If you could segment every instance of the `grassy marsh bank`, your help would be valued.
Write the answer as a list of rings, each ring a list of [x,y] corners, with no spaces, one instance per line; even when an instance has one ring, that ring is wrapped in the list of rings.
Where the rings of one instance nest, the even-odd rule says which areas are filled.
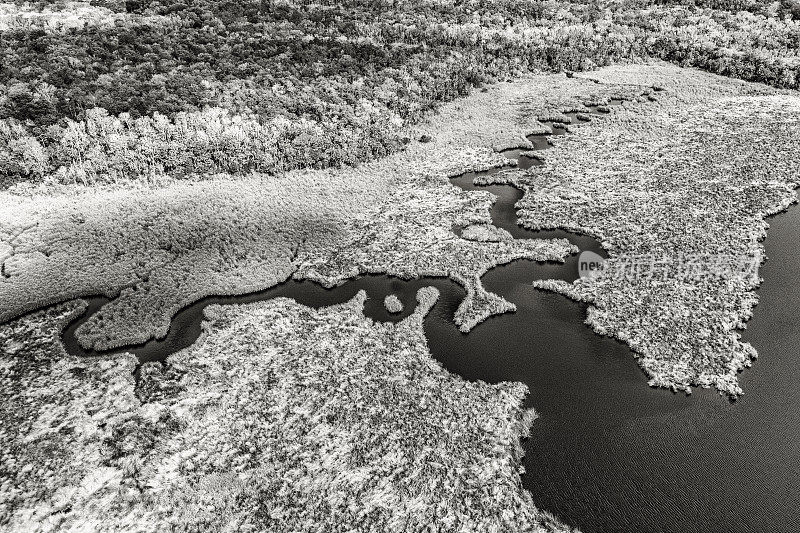
[[[724,254],[761,261],[767,216],[781,211],[796,200],[797,162],[800,157],[800,100],[795,93],[778,93],[766,87],[721,79],[694,71],[682,71],[674,77],[671,68],[644,69],[632,66],[610,68],[592,77],[603,84],[625,82],[665,88],[656,102],[627,102],[606,117],[599,126],[591,123],[580,126],[580,135],[557,137],[542,167],[532,167],[521,181],[527,189],[519,210],[522,224],[531,229],[559,227],[594,235],[602,241],[612,261],[629,256],[649,256],[674,263],[685,257]],[[757,299],[758,278],[692,276],[679,278],[670,273],[665,278],[640,276],[636,279],[602,276],[594,280],[583,279],[570,286],[562,282],[543,281],[536,284],[591,303],[587,321],[598,333],[611,335],[628,343],[639,356],[639,363],[651,378],[650,384],[691,392],[691,386],[713,387],[732,398],[742,393],[736,375],[758,355],[751,345],[741,342],[737,331],[749,319]]]
[[[580,106],[583,99],[609,97],[625,88],[609,87],[598,90],[593,82],[541,75],[516,84],[499,84],[486,93],[474,93],[461,102],[446,105],[428,124],[413,131],[413,137],[430,136],[431,143],[411,142],[405,151],[355,168],[296,171],[277,177],[254,175],[248,178],[223,177],[203,183],[176,182],[160,189],[108,190],[68,190],[57,195],[37,194],[28,197],[0,192],[0,235],[9,252],[2,255],[5,275],[0,281],[0,320],[71,298],[101,294],[118,297],[78,334],[86,347],[107,348],[139,343],[165,334],[175,311],[209,295],[246,293],[263,290],[292,276],[334,285],[360,273],[385,273],[405,277],[451,274],[477,294],[482,292],[475,277],[496,264],[520,258],[559,260],[572,250],[566,242],[481,242],[464,240],[453,234],[452,227],[490,222],[491,194],[459,191],[446,182],[449,175],[504,164],[507,160],[495,151],[529,142],[524,135],[545,130],[536,118],[552,109]],[[463,324],[488,314],[489,310],[465,308]]]
[[[439,295],[434,288],[422,288],[414,311],[398,324],[378,324],[363,316],[364,292],[344,304],[315,311],[285,299],[244,306],[210,307],[202,341],[171,357],[168,373],[147,364],[135,392],[130,371],[132,359],[117,356],[80,360],[63,353],[56,338],[66,310],[37,313],[5,326],[0,339],[3,343],[3,379],[15,386],[3,388],[4,400],[39,392],[22,418],[12,418],[8,430],[22,430],[36,446],[4,446],[4,463],[15,467],[3,474],[4,500],[2,520],[11,527],[42,531],[52,528],[84,528],[101,521],[105,531],[151,530],[164,528],[218,530],[228,528],[287,531],[357,527],[363,530],[401,531],[421,529],[434,522],[449,530],[500,531],[569,531],[549,515],[537,510],[520,486],[518,438],[533,420],[533,412],[522,409],[525,385],[470,383],[445,371],[428,354],[421,321]],[[36,470],[56,447],[64,451],[44,463],[47,473],[39,478]],[[47,380],[53,388],[47,396],[29,380]],[[3,445],[21,442],[3,431]],[[56,393],[63,387],[73,389],[67,399]]]
[[[480,178],[484,183],[507,182],[524,188],[521,217],[529,228],[569,228],[599,237],[612,258],[625,247],[752,251],[764,233],[764,215],[788,203],[793,166],[773,164],[767,180],[764,168],[794,151],[796,95],[662,65],[608,68],[593,75],[599,82],[546,75],[496,86],[449,106],[413,133],[431,142],[410,142],[406,151],[359,168],[294,172],[278,177],[223,178],[201,184],[175,183],[159,190],[66,192],[58,196],[0,194],[3,270],[0,286],[5,320],[43,306],[93,293],[122,294],[77,333],[89,346],[110,347],[163,335],[175,310],[211,294],[259,291],[291,277],[333,285],[375,271],[407,278],[443,275],[463,286],[469,295],[446,319],[468,330],[492,314],[517,305],[487,288],[495,264],[512,270],[528,260],[559,260],[575,249],[568,240],[508,240],[503,232],[490,230],[494,196],[486,191],[462,191],[447,181],[453,174],[504,165],[503,150],[534,149],[542,118],[620,96],[629,100],[606,115],[554,138],[541,164]],[[77,434],[101,476],[69,465],[38,481],[30,472],[47,471],[45,454],[22,455],[2,486],[15,521],[45,527],[52,522],[119,513],[121,529],[140,519],[147,524],[175,523],[213,529],[228,524],[328,524],[334,507],[357,501],[381,527],[418,523],[456,508],[453,524],[508,525],[500,507],[473,507],[477,471],[434,459],[420,468],[429,480],[470,480],[447,487],[456,502],[441,502],[398,473],[398,483],[409,483],[422,499],[419,509],[403,502],[401,522],[392,522],[397,492],[377,483],[379,458],[340,478],[334,474],[341,465],[318,460],[331,424],[313,415],[335,406],[312,394],[303,405],[278,402],[282,437],[276,436],[258,398],[286,392],[308,379],[321,384],[340,370],[333,354],[346,353],[347,392],[363,398],[354,384],[370,373],[373,357],[387,354],[386,369],[372,385],[386,388],[393,369],[424,368],[414,378],[445,391],[441,380],[458,384],[435,409],[468,414],[460,437],[485,445],[466,458],[448,440],[440,449],[460,460],[492,464],[492,481],[505,507],[536,527],[561,528],[534,508],[519,483],[517,442],[530,420],[522,414],[523,385],[468,383],[446,373],[430,359],[420,329],[421,315],[407,302],[402,326],[373,324],[354,310],[360,299],[335,309],[309,310],[284,299],[244,308],[216,308],[207,337],[173,357],[167,369],[145,364],[138,391],[131,380],[132,356],[116,356],[84,361],[64,356],[54,335],[60,323],[48,315],[66,307],[25,316],[3,325],[9,380],[29,371],[28,390],[9,393],[12,402],[23,393],[37,424],[13,419],[19,430],[1,435],[21,455],[23,435],[38,446],[62,446]],[[607,320],[603,332],[629,341],[657,385],[686,389],[694,383],[738,394],[737,366],[750,351],[733,333],[754,304],[753,286],[683,285],[661,305],[646,307],[639,322],[629,319],[642,287],[604,285],[602,281],[540,284],[592,302],[588,320]],[[728,169],[713,165],[720,149],[735,150],[721,130],[736,126],[760,139],[771,140],[774,115],[786,118],[777,129],[787,137],[770,147],[737,145]],[[273,501],[278,512],[237,515],[234,504],[244,498],[252,510],[277,490],[291,502],[311,501],[322,509],[312,517]],[[91,390],[86,406],[70,398],[65,408],[81,411],[60,421],[46,415],[54,401],[49,388]],[[684,324],[717,334],[690,338],[686,352],[657,352],[659,340]],[[304,470],[283,454],[280,471],[253,466],[287,450],[301,454],[316,470]],[[360,442],[366,431],[351,409],[335,436]],[[368,460],[390,440],[382,435],[368,441],[375,448],[338,448]],[[335,502],[318,497],[319,479],[342,488]],[[50,381],[35,379],[51,370],[24,366],[39,357],[58,370]],[[79,503],[71,510],[48,496],[60,487]],[[183,502],[190,511],[178,517],[161,508],[162,501]],[[442,426],[417,426],[429,439],[447,439]],[[308,326],[321,342],[299,348]],[[642,241],[641,223],[647,222],[658,242]],[[641,93],[656,83],[665,88],[652,101]],[[244,479],[224,474],[238,468],[258,473]],[[642,375],[618,364],[646,392]],[[271,366],[277,361],[292,363],[290,376]],[[724,121],[708,110],[715,105],[730,112]],[[696,297],[709,288],[713,297],[699,307]],[[301,490],[280,485],[285,472]],[[630,179],[626,182],[613,167],[622,163]],[[719,201],[703,203],[696,193],[708,193]],[[667,164],[653,165],[653,157],[667,154]],[[336,517],[353,521],[348,506]],[[409,384],[408,394],[430,394]],[[193,456],[205,445],[215,454]],[[459,237],[452,228],[474,228]],[[364,486],[376,497],[364,502]],[[229,425],[215,433],[218,419]],[[380,298],[371,303],[386,313]],[[291,426],[309,433],[291,435]],[[286,349],[268,344],[278,338]],[[509,393],[495,402],[498,389]],[[388,407],[378,402],[376,416]],[[371,345],[369,353],[353,347]]]

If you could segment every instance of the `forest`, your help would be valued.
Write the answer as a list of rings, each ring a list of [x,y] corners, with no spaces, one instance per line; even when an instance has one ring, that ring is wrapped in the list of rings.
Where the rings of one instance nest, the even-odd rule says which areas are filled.
[[[391,153],[407,143],[403,127],[418,122],[430,110],[487,83],[514,78],[524,73],[588,70],[615,62],[657,58],[729,76],[786,88],[800,88],[800,1],[766,3],[753,0],[698,0],[694,2],[623,0],[606,4],[595,0],[518,2],[507,0],[429,1],[421,3],[364,0],[322,1],[255,0],[225,1],[93,0],[90,4],[73,2],[15,2],[0,9],[0,48],[5,59],[0,67],[0,188],[24,182],[97,184],[152,180],[161,176],[195,178],[217,173],[277,172],[297,168],[355,164]]]

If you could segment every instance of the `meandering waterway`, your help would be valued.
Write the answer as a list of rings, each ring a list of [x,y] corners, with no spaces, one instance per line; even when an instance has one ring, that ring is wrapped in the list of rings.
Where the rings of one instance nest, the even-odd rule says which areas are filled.
[[[743,337],[758,349],[761,359],[740,377],[746,395],[733,403],[710,391],[699,390],[690,396],[650,388],[627,345],[596,334],[583,324],[586,306],[530,286],[531,280],[549,278],[572,280],[577,276],[577,256],[571,256],[565,264],[518,261],[492,269],[482,277],[485,287],[518,305],[516,313],[492,317],[465,336],[453,324],[453,315],[465,294],[459,285],[443,277],[406,281],[386,276],[364,276],[329,291],[311,282],[290,281],[262,292],[242,296],[207,298],[177,313],[166,338],[130,348],[143,361],[161,360],[198,339],[205,305],[243,303],[285,296],[316,308],[346,301],[362,289],[369,294],[364,314],[380,321],[398,321],[412,313],[418,288],[434,285],[442,296],[425,320],[424,329],[432,355],[449,370],[471,380],[525,382],[532,390],[525,403],[541,414],[525,446],[523,481],[537,505],[585,532],[796,532],[800,519],[800,363],[796,358],[800,339],[800,258],[794,244],[800,231],[800,206],[771,219],[759,306]],[[474,186],[475,174],[467,174],[451,180],[463,189],[487,189],[499,197],[492,210],[492,221],[518,238],[565,237],[582,249],[603,252],[595,239],[562,231],[532,232],[518,226],[514,205],[523,193],[508,185]],[[81,349],[74,337],[75,328],[108,299],[91,299],[88,313],[64,329],[66,350],[77,355],[94,355]],[[391,316],[383,307],[383,297],[395,293],[404,305],[404,312]],[[520,159],[520,166],[539,164],[535,158],[520,157],[520,151],[506,151],[507,156]],[[535,149],[547,149],[547,134],[530,137]]]

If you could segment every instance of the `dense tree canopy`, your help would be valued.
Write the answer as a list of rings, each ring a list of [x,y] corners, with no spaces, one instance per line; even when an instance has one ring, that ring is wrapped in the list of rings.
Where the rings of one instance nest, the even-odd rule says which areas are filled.
[[[619,60],[654,56],[728,75],[797,89],[800,79],[800,25],[790,20],[797,10],[797,0],[768,4],[752,0],[696,0],[692,2],[625,0],[606,5],[590,0],[568,2],[492,0],[405,2],[390,0],[299,1],[275,0],[93,0],[78,20],[67,23],[59,16],[34,19],[12,15],[0,28],[0,118],[8,123],[0,135],[3,158],[16,161],[3,169],[7,181],[36,178],[38,174],[19,175],[23,165],[13,157],[11,145],[39,145],[46,154],[43,170],[71,164],[57,148],[70,127],[68,121],[85,121],[89,110],[102,107],[112,118],[125,113],[122,123],[142,117],[164,117],[173,121],[179,114],[221,108],[262,126],[281,118],[302,122],[270,141],[269,155],[245,158],[277,165],[217,160],[192,172],[264,170],[353,163],[389,152],[401,145],[397,125],[413,122],[438,103],[465,94],[472,86],[534,70],[581,70]],[[74,8],[74,2],[17,3],[21,12],[60,13]],[[179,174],[187,168],[173,165],[173,172]],[[291,153],[305,154],[293,161]]]

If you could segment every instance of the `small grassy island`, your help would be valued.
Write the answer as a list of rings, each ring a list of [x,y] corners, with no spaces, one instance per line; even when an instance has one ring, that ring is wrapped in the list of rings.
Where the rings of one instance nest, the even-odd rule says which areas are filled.
[[[388,295],[384,300],[384,305],[387,310],[391,313],[400,313],[403,309],[403,305],[396,295]]]

